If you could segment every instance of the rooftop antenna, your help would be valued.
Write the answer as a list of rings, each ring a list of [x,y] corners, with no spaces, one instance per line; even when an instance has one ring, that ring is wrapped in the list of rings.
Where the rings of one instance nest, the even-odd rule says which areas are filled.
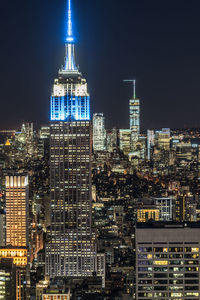
[[[72,15],[71,4],[71,0],[68,0],[67,19],[68,17],[67,24],[68,24],[67,27],[67,34],[66,41],[70,43],[73,43],[74,41],[74,39],[72,29]]]
[[[128,80],[123,80],[123,82],[132,82],[133,84],[133,98],[135,101],[136,97],[136,80],[132,79]]]

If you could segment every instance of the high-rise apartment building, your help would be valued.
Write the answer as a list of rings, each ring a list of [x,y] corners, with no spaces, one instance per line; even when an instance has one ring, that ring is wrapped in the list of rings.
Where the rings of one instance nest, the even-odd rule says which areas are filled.
[[[95,235],[92,231],[91,224],[91,159],[92,143],[90,113],[90,97],[87,88],[87,83],[80,73],[75,60],[75,47],[74,38],[72,32],[72,20],[71,1],[68,0],[68,28],[65,46],[66,50],[65,63],[59,72],[57,80],[55,79],[51,101],[50,149],[50,186],[51,208],[51,225],[49,239],[46,245],[46,275],[52,278],[57,276],[84,277],[91,276],[95,271],[98,276]]]
[[[7,175],[6,178],[6,184],[5,182],[6,188],[6,245],[17,247],[28,247],[28,175]]]
[[[96,151],[105,151],[106,149],[106,137],[105,122],[105,118],[103,114],[104,113],[95,113],[93,116],[93,150]]]
[[[200,242],[199,238],[200,234],[200,223],[180,224],[167,224],[163,223],[152,225],[142,223],[137,225],[136,232],[136,300],[151,299],[158,299],[195,300],[200,299],[200,275],[199,271],[200,265]]]

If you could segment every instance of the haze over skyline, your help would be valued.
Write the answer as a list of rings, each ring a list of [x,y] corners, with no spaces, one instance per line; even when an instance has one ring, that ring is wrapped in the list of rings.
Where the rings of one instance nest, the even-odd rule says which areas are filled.
[[[106,0],[85,1],[73,0],[74,15],[74,33],[77,41],[76,56],[82,72],[87,79],[91,96],[92,112],[104,112],[108,126],[128,127],[128,102],[132,92],[132,87],[127,84],[123,83],[123,79],[135,78],[137,82],[137,95],[141,101],[141,121],[142,129],[166,127],[195,127],[200,126],[199,116],[200,106],[199,96],[200,92],[199,78],[200,74],[200,42],[199,38],[200,30],[199,10],[200,4],[196,2],[193,6],[183,1],[174,1],[170,0],[165,3],[158,1],[136,1],[128,0],[115,2]],[[25,1],[17,2],[12,0],[3,3],[0,15],[1,21],[0,32],[2,40],[0,60],[1,68],[1,109],[0,128],[5,129],[19,126],[23,121],[32,121],[37,124],[49,123],[49,102],[53,80],[57,73],[58,67],[63,63],[64,49],[64,28],[65,20],[62,12],[66,6],[65,1]]]

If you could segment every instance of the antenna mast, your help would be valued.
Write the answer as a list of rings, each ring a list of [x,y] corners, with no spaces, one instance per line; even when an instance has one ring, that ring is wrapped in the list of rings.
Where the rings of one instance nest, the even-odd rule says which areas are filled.
[[[133,98],[135,101],[136,97],[136,80],[135,79],[132,79],[128,80],[123,80],[123,82],[132,82],[133,84]]]

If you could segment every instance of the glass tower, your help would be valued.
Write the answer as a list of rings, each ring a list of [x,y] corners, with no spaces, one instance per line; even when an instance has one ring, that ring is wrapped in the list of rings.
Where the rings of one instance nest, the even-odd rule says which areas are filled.
[[[58,74],[58,78],[55,80],[51,99],[50,120],[51,118],[50,131],[50,187],[51,209],[51,225],[49,239],[46,248],[46,274],[51,278],[58,276],[69,276],[74,277],[85,276],[92,276],[93,272],[97,272],[98,258],[96,251],[95,235],[92,231],[91,224],[91,153],[92,147],[91,136],[90,107],[90,97],[87,88],[87,83],[78,69],[75,58],[75,47],[74,38],[72,33],[71,0],[68,0],[68,28],[65,46],[66,50],[65,62]]]
[[[135,150],[136,143],[138,142],[140,131],[140,100],[136,98],[135,87],[136,80],[133,81],[134,85],[134,94],[133,99],[130,99],[129,104],[130,121],[131,139],[131,149],[132,151]]]

